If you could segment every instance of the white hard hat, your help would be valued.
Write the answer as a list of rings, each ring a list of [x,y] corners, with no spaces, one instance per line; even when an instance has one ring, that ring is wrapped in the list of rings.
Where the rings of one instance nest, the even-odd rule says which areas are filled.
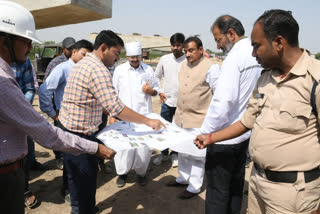
[[[9,1],[4,1],[0,0],[0,32],[4,32],[10,34],[15,35],[29,39],[39,43],[43,43],[36,37],[35,32],[35,24],[34,19],[32,15],[27,9],[20,5],[16,3]]]

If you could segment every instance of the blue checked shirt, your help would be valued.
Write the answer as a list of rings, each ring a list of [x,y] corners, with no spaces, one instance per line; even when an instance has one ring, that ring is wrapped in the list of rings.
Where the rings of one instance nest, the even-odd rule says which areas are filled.
[[[24,95],[26,100],[31,104],[32,104],[34,96],[35,96],[35,88],[33,72],[33,68],[30,60],[29,57],[27,57],[26,62],[22,64],[13,63],[11,67],[14,72],[16,81],[17,81]]]

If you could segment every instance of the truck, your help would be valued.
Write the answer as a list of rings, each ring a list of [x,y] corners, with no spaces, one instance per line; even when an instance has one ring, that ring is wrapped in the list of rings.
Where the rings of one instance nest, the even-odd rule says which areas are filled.
[[[43,82],[46,69],[51,60],[57,56],[61,55],[63,50],[62,43],[57,43],[55,44],[51,44],[35,45],[32,52],[34,55],[33,59],[31,59],[31,62],[35,71],[39,84]]]

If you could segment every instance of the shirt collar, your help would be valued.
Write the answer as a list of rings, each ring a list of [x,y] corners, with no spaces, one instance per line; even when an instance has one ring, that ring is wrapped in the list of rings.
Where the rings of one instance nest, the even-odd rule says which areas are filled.
[[[140,62],[139,67],[136,69],[131,66],[129,62],[130,61],[127,61],[127,65],[129,70],[137,71],[141,69],[144,70],[146,69],[146,65],[144,63]]]
[[[311,59],[307,52],[304,49],[304,51],[298,60],[285,77],[281,78],[281,76],[279,70],[277,69],[272,70],[272,77],[278,82],[283,81],[288,78],[292,75],[298,76],[302,76],[307,74],[308,67],[311,61],[310,59]]]
[[[175,57],[173,53],[172,52],[172,57],[174,60],[179,62],[180,61],[184,60],[185,58],[185,54],[184,54],[181,56],[177,58]]]
[[[227,55],[228,55],[232,52],[238,49],[241,49],[244,43],[245,45],[246,41],[247,43],[249,39],[245,37],[239,40],[235,43],[234,44],[230,51],[229,51]]]
[[[72,66],[76,63],[71,59],[71,56],[68,60],[68,64],[69,62]]]
[[[8,74],[13,78],[15,78],[14,72],[13,71],[7,62],[0,57],[0,67]]]
[[[295,64],[291,69],[291,70],[288,72],[297,76],[301,76],[306,74],[308,69],[308,66],[310,62],[310,57],[306,51],[304,49],[304,51],[298,60]]]
[[[102,64],[100,65],[102,65],[108,69],[103,63],[101,59],[95,54],[92,52],[91,53],[87,52],[85,57],[89,57],[93,58],[100,63]]]

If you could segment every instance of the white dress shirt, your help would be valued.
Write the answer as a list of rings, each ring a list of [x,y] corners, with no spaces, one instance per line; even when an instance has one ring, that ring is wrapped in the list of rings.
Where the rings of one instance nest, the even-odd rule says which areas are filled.
[[[240,119],[246,108],[247,103],[259,77],[262,69],[255,59],[251,54],[252,50],[251,42],[248,38],[244,38],[236,43],[226,57],[221,67],[221,73],[217,83],[216,89],[212,99],[204,121],[201,128],[201,133],[207,134],[210,133],[215,132],[229,126]],[[236,138],[218,143],[216,144],[237,144],[242,142],[250,137],[250,132],[246,132],[246,133]]]
[[[116,67],[113,76],[113,85],[121,100],[125,105],[137,112],[141,114],[146,114],[152,112],[152,97],[142,91],[143,85],[147,82],[149,82],[150,87],[159,92],[159,82],[157,78],[155,78],[154,72],[152,68],[148,65],[142,62],[140,63],[139,68],[135,69],[127,62]]]
[[[180,69],[181,65],[181,64],[185,59],[185,55],[182,56],[176,59],[172,52],[171,54],[168,54],[161,57],[155,71],[155,75],[159,82],[160,82],[161,78],[163,78],[163,88],[160,89],[159,93],[163,93],[167,96],[165,97],[167,98],[165,102],[168,106],[172,107],[176,107],[177,103],[178,91],[178,73]]]
[[[209,69],[206,75],[206,81],[209,85],[212,91],[212,94],[214,94],[217,86],[217,83],[221,73],[221,70],[218,64],[213,64]]]

